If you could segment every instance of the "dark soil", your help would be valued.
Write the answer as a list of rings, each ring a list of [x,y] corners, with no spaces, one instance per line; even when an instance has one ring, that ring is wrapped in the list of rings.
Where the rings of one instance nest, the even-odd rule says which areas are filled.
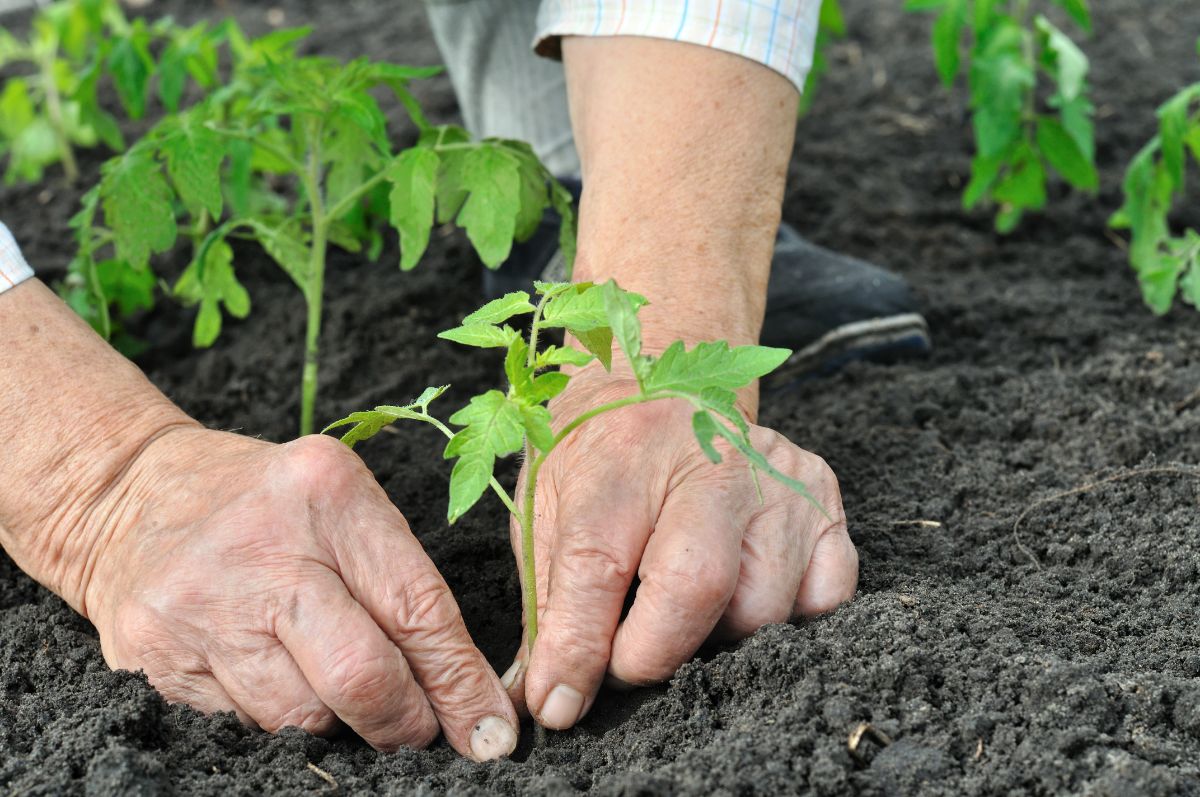
[[[581,726],[500,764],[471,765],[442,744],[427,752],[376,753],[354,738],[321,740],[294,731],[271,736],[162,702],[139,674],[108,672],[91,626],[0,558],[0,794],[247,794],[334,791],[308,764],[312,763],[350,793],[500,792],[916,794],[1200,794],[1200,544],[1199,403],[1189,399],[1200,383],[1200,321],[1189,307],[1158,320],[1142,307],[1122,253],[1104,233],[1104,219],[1118,204],[1122,166],[1153,130],[1155,107],[1183,82],[1199,79],[1200,7],[1193,0],[1097,2],[1093,57],[1103,188],[1094,199],[1053,191],[1050,210],[1005,239],[993,235],[986,215],[962,213],[958,200],[971,150],[962,97],[943,94],[935,80],[925,36],[928,21],[858,0],[849,3],[851,38],[835,47],[817,104],[801,125],[784,216],[819,242],[890,265],[908,276],[923,297],[938,349],[928,361],[888,366],[862,364],[765,399],[764,420],[828,459],[840,476],[863,567],[857,601],[820,621],[768,627],[740,646],[712,652],[683,668],[668,686],[629,695],[605,693]],[[400,275],[392,247],[376,265],[339,254],[329,280],[321,417],[413,395],[425,385],[454,382],[456,402],[497,378],[494,359],[438,342],[432,333],[477,304],[478,268],[458,234],[445,234],[417,273]],[[282,441],[294,433],[301,335],[299,295],[261,256],[247,250],[239,261],[257,308],[207,352],[188,349],[188,313],[166,305],[137,327],[153,346],[140,361],[157,384],[202,422]],[[518,596],[501,507],[490,501],[451,531],[443,521],[447,471],[434,436],[412,428],[364,446],[364,455],[452,584],[478,643],[498,667],[506,666],[517,643]],[[283,2],[288,24],[314,24],[313,50],[421,63],[437,61],[418,3]],[[0,192],[0,212],[47,279],[61,273],[70,254],[63,229],[77,195],[53,186]],[[453,119],[453,99],[444,77],[421,88],[432,117]],[[217,5],[262,30],[267,6],[229,2]],[[1058,494],[1112,475],[1165,467],[1072,493]],[[176,0],[170,9],[189,19],[213,7]],[[874,726],[853,755],[847,741],[860,722]]]

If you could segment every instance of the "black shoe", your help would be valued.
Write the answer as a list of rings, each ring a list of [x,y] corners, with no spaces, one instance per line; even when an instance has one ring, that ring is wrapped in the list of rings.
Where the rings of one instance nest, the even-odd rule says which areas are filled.
[[[783,366],[767,378],[768,386],[779,386],[805,377],[829,374],[854,360],[891,361],[929,353],[931,344],[927,323],[918,308],[905,279],[870,263],[830,251],[804,240],[791,226],[781,223],[773,257],[761,344],[790,348],[795,352]],[[532,239],[514,246],[512,255],[498,271],[484,270],[484,294],[490,300],[508,292],[529,289],[534,280],[560,281],[566,278],[563,259],[557,245],[558,218],[548,213]],[[579,181],[563,181],[579,199]]]

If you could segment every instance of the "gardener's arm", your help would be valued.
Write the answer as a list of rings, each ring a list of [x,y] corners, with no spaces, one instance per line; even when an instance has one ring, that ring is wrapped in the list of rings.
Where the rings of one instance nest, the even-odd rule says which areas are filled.
[[[532,661],[517,666],[513,679],[527,666],[525,686],[506,680],[540,720],[551,727],[568,727],[587,711],[605,675],[634,685],[667,679],[711,635],[741,638],[764,624],[827,611],[854,595],[858,559],[846,531],[836,479],[824,462],[769,430],[755,427],[751,438],[778,468],[805,482],[833,519],[826,519],[804,499],[767,479],[761,506],[744,459],[730,453],[721,465],[711,465],[694,443],[689,406],[660,402],[612,412],[583,427],[549,460],[541,478],[543,514],[537,532],[547,571],[538,574],[545,603]],[[760,63],[705,47],[647,37],[565,38],[562,47],[584,176],[576,279],[600,282],[611,278],[651,300],[642,313],[647,351],[662,350],[670,342],[724,339],[735,345],[758,342],[772,249],[795,127],[798,92],[792,82]],[[636,389],[632,381],[592,366],[577,376],[557,400],[562,418]],[[632,608],[621,622],[622,603],[635,575],[641,580]],[[743,411],[752,423],[757,409],[757,390],[741,395]]]
[[[164,696],[209,711],[231,711],[270,730],[294,724],[315,732],[330,731],[341,719],[379,748],[427,744],[442,730],[458,751],[483,760],[512,752],[517,718],[493,671],[471,642],[449,591],[401,517],[358,458],[333,438],[309,437],[281,446],[203,428],[183,414],[40,283],[31,279],[0,293],[0,545],[20,567],[97,625],[105,658],[112,667],[143,670]]]

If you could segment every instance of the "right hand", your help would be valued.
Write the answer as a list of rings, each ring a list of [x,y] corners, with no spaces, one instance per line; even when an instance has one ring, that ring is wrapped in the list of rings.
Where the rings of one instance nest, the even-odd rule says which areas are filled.
[[[428,745],[442,729],[453,748],[478,761],[512,753],[520,726],[512,705],[493,670],[471,641],[450,591],[401,516],[359,458],[332,437],[307,437],[281,446],[188,425],[170,429],[147,444],[88,519],[91,526],[106,529],[92,548],[90,574],[79,579],[81,609],[98,628],[104,657],[113,668],[141,670],[168,700],[185,702],[205,712],[228,711],[269,731],[295,725],[315,733],[329,733],[343,721],[377,749]]]

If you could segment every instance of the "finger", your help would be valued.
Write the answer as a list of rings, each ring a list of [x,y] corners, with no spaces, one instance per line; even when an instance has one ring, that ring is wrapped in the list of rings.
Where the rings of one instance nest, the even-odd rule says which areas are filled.
[[[647,502],[651,489],[638,476],[629,474],[626,462],[613,462],[624,470],[607,474],[607,478],[577,475],[559,489],[554,548],[551,552],[546,603],[526,673],[526,699],[530,711],[542,726],[561,730],[572,726],[588,711],[607,669],[613,639],[628,590],[655,517]]]
[[[246,646],[225,650],[214,656],[211,665],[215,679],[256,725],[272,733],[284,727],[295,726],[317,735],[329,734],[337,727],[337,719],[332,710],[320,700],[289,653],[279,641],[273,638],[255,638]]]
[[[811,616],[834,608],[852,597],[857,578],[857,556],[849,539],[837,480],[829,466],[819,457],[802,450],[778,436],[772,448],[772,459],[777,468],[805,483],[821,508],[775,481],[764,481],[764,505],[751,521],[743,542],[741,574],[737,588],[718,629],[718,637],[741,640],[766,624],[786,622],[798,615]]]
[[[754,494],[739,468],[736,478],[725,468],[720,478],[692,478],[677,486],[667,497],[644,554],[639,572],[640,582],[633,605],[614,637],[609,673],[619,681],[628,684],[646,684],[666,680],[703,645],[724,612],[738,582],[741,538],[749,515],[745,493]]]
[[[163,678],[149,677],[150,684],[170,703],[183,703],[205,714],[211,714],[233,712],[244,725],[258,726],[254,720],[229,694],[211,673],[203,672],[174,674]]]
[[[473,643],[451,592],[405,523],[380,490],[379,499],[384,501],[375,528],[394,529],[393,533],[362,535],[351,545],[342,544],[337,554],[343,577],[350,592],[403,654],[417,682],[424,691],[450,744],[463,755],[482,762],[510,754],[516,746],[520,726],[514,709],[494,670]]]
[[[317,695],[336,715],[378,750],[394,750],[403,746],[424,748],[438,736],[438,723],[425,696],[417,685],[400,650],[386,637],[372,618],[355,602],[332,572],[327,578],[307,586],[275,624],[278,636]]]

